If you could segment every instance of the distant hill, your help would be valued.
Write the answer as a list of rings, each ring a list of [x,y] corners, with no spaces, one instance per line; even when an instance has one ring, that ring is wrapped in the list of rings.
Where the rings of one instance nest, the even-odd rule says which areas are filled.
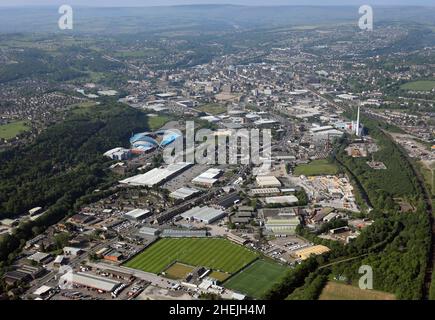
[[[77,7],[74,11],[75,32],[84,33],[112,33],[156,32],[168,29],[196,28],[200,30],[207,30],[211,28],[215,30],[248,29],[262,27],[270,27],[298,25],[319,25],[345,23],[352,23],[356,25],[359,18],[358,7],[352,6],[282,6],[258,7],[231,5],[180,5],[165,7],[115,8],[93,8]],[[57,23],[60,16],[57,12],[57,7],[1,8],[0,13],[0,33],[29,32],[58,32]],[[375,23],[385,23],[390,21],[409,22],[434,25],[435,8],[411,7],[374,7]]]

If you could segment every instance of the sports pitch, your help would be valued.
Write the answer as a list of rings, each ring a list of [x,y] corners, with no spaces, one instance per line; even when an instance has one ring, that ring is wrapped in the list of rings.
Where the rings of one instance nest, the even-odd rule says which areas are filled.
[[[251,297],[259,299],[276,283],[280,281],[285,275],[289,269],[286,267],[277,263],[261,260],[254,261],[254,263],[227,280],[224,284],[224,287],[239,292],[246,294]]]
[[[221,271],[233,274],[257,258],[258,254],[248,249],[224,239],[216,238],[184,238],[182,239],[161,239],[127,262],[124,266],[136,269],[157,274],[162,272],[171,264],[176,261],[182,263],[192,266],[202,266],[207,267],[216,271]]]

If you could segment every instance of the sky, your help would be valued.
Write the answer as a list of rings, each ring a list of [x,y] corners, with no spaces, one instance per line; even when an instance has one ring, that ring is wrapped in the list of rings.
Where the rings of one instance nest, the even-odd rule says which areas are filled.
[[[81,6],[93,6],[97,7],[104,6],[146,6],[200,4],[226,4],[249,5],[360,5],[365,4],[374,5],[418,5],[435,6],[435,0],[0,0],[0,6],[19,6],[60,5],[65,4]]]

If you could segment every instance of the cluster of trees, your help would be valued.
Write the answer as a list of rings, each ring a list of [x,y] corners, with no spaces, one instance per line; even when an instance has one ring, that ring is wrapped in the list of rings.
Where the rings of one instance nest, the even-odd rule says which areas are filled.
[[[336,158],[340,164],[350,171],[351,175],[358,180],[373,207],[386,210],[399,209],[393,198],[404,197],[408,199],[415,200],[422,194],[418,183],[418,179],[415,175],[411,165],[402,151],[377,126],[377,121],[363,117],[364,124],[369,130],[371,136],[375,138],[379,146],[380,150],[374,154],[374,160],[382,162],[386,165],[387,170],[373,170],[368,166],[367,162],[372,160],[369,158],[356,158],[348,157],[345,149],[348,145],[346,142],[341,144],[336,154]]]
[[[348,157],[345,151],[347,141],[341,141],[335,154],[338,163],[352,178],[362,196],[373,209],[367,216],[375,221],[372,225],[363,230],[358,238],[346,245],[333,241],[319,238],[313,233],[302,227],[297,228],[298,233],[313,242],[327,246],[332,250],[326,254],[304,261],[288,274],[282,283],[276,285],[265,297],[273,299],[316,299],[324,285],[329,271],[335,276],[345,276],[350,283],[357,284],[360,276],[358,270],[361,265],[370,265],[374,270],[374,289],[394,293],[398,299],[422,299],[423,293],[424,279],[431,242],[430,222],[423,196],[423,191],[412,166],[400,148],[393,143],[381,129],[377,121],[365,118],[363,122],[379,145],[380,149],[374,159],[386,163],[388,170],[373,170],[368,167],[364,158],[354,159]],[[412,202],[416,208],[416,213],[402,213],[393,199],[401,197]],[[331,224],[325,224],[324,230],[345,225],[344,221],[338,220]],[[336,261],[341,261],[331,266],[328,271],[318,270],[317,266]]]
[[[284,277],[282,281],[277,283],[267,292],[265,294],[263,298],[267,300],[283,300],[299,287],[303,285],[306,277],[312,272],[315,271],[319,264],[315,258],[311,257],[295,267],[294,269],[289,271]]]
[[[0,153],[0,213],[1,218],[9,217],[13,218],[28,211],[31,207],[40,206],[48,211],[35,221],[22,222],[12,235],[0,236],[0,260],[7,264],[11,262],[27,240],[41,232],[47,227],[57,222],[68,215],[73,214],[78,205],[105,194],[104,190],[99,193],[94,192],[95,189],[109,188],[116,179],[107,168],[109,160],[104,158],[102,154],[109,149],[118,146],[126,146],[133,131],[147,131],[146,125],[147,121],[146,115],[137,110],[113,103],[107,103],[104,105],[96,106],[91,113],[84,116],[71,114],[65,121],[48,128],[31,144]],[[58,241],[63,242],[65,238]]]

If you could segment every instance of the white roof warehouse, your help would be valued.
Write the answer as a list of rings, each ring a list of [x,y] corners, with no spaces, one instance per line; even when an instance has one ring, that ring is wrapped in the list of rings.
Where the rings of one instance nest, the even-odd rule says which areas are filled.
[[[73,284],[90,288],[106,292],[111,292],[115,290],[121,283],[117,281],[98,276],[81,272],[73,273],[70,272],[63,275],[61,279],[63,283]]]
[[[129,185],[134,186],[143,186],[152,187],[163,183],[171,179],[193,165],[185,162],[179,162],[181,163],[171,164],[164,168],[155,168],[143,174],[138,175],[128,178],[124,180],[120,181],[120,183]]]
[[[203,222],[209,224],[225,216],[226,215],[225,211],[218,209],[217,209],[210,207],[195,207],[181,214],[181,217],[188,220],[194,220],[199,222]]]

